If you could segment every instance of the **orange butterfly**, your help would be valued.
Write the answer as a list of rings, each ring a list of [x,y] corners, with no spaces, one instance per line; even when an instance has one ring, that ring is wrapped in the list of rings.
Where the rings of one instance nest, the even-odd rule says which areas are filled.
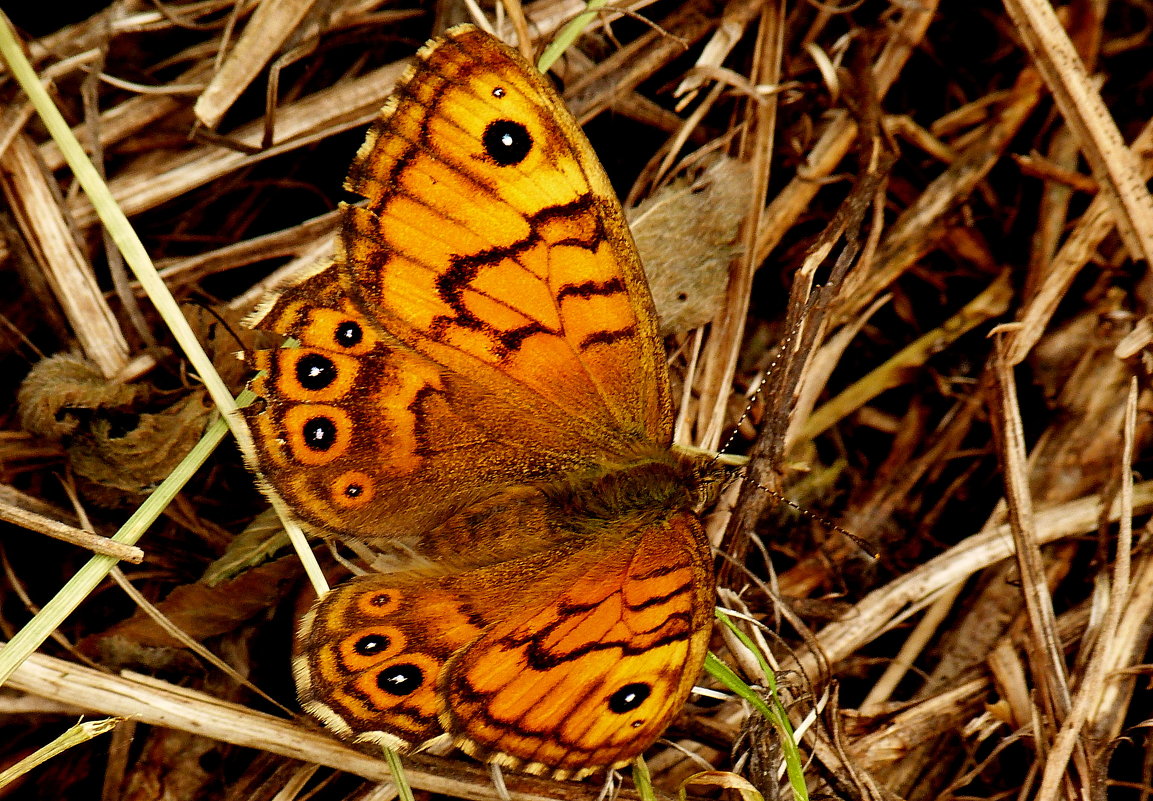
[[[301,623],[295,673],[303,706],[341,736],[408,750],[446,737],[472,755],[509,767],[568,779],[629,762],[654,741],[683,706],[705,658],[711,627],[714,584],[711,553],[696,512],[715,488],[719,473],[709,460],[673,452],[669,378],[649,291],[619,204],[579,127],[546,80],[510,48],[468,25],[426,45],[371,129],[345,185],[368,200],[363,207],[346,207],[337,261],[282,293],[257,317],[257,326],[297,339],[301,347],[255,353],[253,390],[265,401],[246,410],[261,475],[307,525],[321,532],[373,542],[403,541],[421,556],[421,567],[354,578],[326,595]]]

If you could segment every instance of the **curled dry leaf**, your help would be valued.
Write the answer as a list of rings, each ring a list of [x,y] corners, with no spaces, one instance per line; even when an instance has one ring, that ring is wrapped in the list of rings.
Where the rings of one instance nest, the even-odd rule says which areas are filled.
[[[103,505],[117,505],[130,497],[149,492],[172,471],[198,440],[211,415],[201,390],[163,393],[145,384],[125,384],[105,379],[96,366],[78,355],[62,354],[39,361],[22,384],[18,396],[20,420],[25,430],[65,446],[70,464],[77,475],[88,481],[89,498]]]

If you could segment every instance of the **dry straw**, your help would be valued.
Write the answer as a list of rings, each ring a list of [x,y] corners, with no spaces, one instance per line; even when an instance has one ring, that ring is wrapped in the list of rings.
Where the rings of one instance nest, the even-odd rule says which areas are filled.
[[[742,164],[735,241],[724,243],[724,289],[703,305],[707,324],[668,336],[684,447],[715,448],[740,418],[733,449],[752,458],[744,481],[728,487],[709,523],[739,638],[715,639],[714,651],[756,694],[737,701],[706,678],[714,700],[691,705],[648,761],[654,793],[793,794],[848,798],[1110,798],[1153,783],[1144,690],[1153,603],[1153,561],[1144,520],[1153,507],[1148,461],[1152,329],[1147,257],[1153,252],[1153,128],[1142,93],[1153,54],[1142,21],[1117,5],[1014,0],[959,9],[933,2],[846,4],[687,0],[588,7],[576,0],[423,6],[349,0],[339,2],[199,0],[154,4],[126,0],[56,33],[20,39],[0,30],[9,102],[0,127],[0,185],[11,211],[0,253],[14,297],[0,299],[8,372],[24,371],[36,352],[77,351],[113,382],[192,372],[226,411],[240,379],[220,357],[221,380],[195,340],[209,329],[227,330],[276,282],[331,255],[337,188],[358,139],[420,41],[473,9],[489,27],[534,53],[580,14],[585,33],[564,40],[555,63],[569,104],[589,129],[623,195],[658,196],[663,187],[697,187],[721,154]],[[233,552],[227,546],[262,510],[232,451],[211,452],[227,431],[219,421],[178,472],[131,516],[94,507],[82,486],[73,513],[58,507],[67,443],[47,445],[18,430],[7,415],[0,505],[8,572],[28,598],[55,596],[24,626],[20,591],[2,594],[10,641],[0,654],[3,702],[20,734],[0,755],[11,762],[58,736],[61,713],[122,716],[113,741],[158,756],[137,766],[79,745],[34,768],[39,788],[66,788],[83,766],[115,797],[161,776],[181,776],[198,796],[393,797],[389,766],[302,724],[264,713],[216,669],[189,668],[185,649],[121,650],[110,626],[125,610],[99,589],[118,557],[145,557],[124,575],[160,614],[221,624],[204,638],[234,669],[286,705],[291,594],[286,586],[264,610],[241,609],[279,542],[260,518]],[[489,771],[459,756],[404,758],[411,787],[450,798],[498,798]],[[504,775],[513,799],[594,799],[601,788]],[[238,777],[230,789],[162,754],[178,734]],[[193,330],[146,263],[149,250],[177,298],[196,298],[219,316]],[[787,722],[765,726],[759,684],[773,678]],[[132,281],[99,248],[102,223],[134,272]],[[40,531],[73,538],[78,547],[51,543],[52,560],[37,559]],[[833,520],[882,554],[875,561],[821,520]],[[783,761],[779,737],[790,728],[799,734],[792,763]],[[801,521],[772,500],[774,492],[813,512]],[[148,306],[129,311],[147,293],[172,329],[167,335]],[[51,633],[75,648],[35,654]],[[144,343],[178,343],[183,356]]]

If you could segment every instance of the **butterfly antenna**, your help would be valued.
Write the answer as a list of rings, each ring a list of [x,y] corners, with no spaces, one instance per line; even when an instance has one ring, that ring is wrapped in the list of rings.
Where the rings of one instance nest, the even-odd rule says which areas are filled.
[[[741,426],[747,419],[754,405],[777,366],[800,330],[804,317],[802,316],[794,324],[781,341],[777,352],[765,370],[754,391],[749,395],[749,399],[744,411],[732,428],[727,439],[712,460],[714,464],[723,458],[738,434]],[[856,544],[872,558],[877,559],[880,551],[874,544],[853,534],[830,519],[812,512],[795,503],[776,491],[757,483],[754,487],[780,502],[790,507],[805,517],[838,532]]]
[[[815,513],[793,502],[780,493],[759,484],[754,484],[755,488],[765,493],[779,502],[788,506],[803,516],[841,534],[856,544],[868,555],[874,559],[879,558],[880,550],[876,545],[867,540],[856,535],[839,525],[831,519]]]
[[[732,427],[729,435],[713,459],[714,463],[725,454],[739,433],[741,426],[748,418],[754,405],[758,399],[781,358],[793,340],[800,326],[799,320],[781,341],[776,354],[757,383],[752,393],[748,395],[748,401],[745,408],[740,417]]]

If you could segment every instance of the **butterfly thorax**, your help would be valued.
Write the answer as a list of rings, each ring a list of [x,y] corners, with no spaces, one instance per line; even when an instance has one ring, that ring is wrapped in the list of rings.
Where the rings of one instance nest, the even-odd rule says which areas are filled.
[[[540,485],[540,489],[570,527],[586,525],[598,528],[605,523],[633,518],[646,519],[664,517],[680,511],[697,509],[711,499],[709,488],[714,484],[707,477],[716,471],[705,461],[691,457],[675,455],[666,450],[640,456],[634,461],[621,464],[607,464],[569,476],[563,480]]]
[[[439,526],[426,533],[416,551],[455,570],[499,562],[536,553],[570,549],[584,542],[605,538],[620,542],[655,524],[660,525],[671,518],[698,510],[712,501],[724,470],[700,456],[675,454],[655,447],[637,452],[631,460],[606,461],[576,469],[550,480],[494,488],[461,507]]]

